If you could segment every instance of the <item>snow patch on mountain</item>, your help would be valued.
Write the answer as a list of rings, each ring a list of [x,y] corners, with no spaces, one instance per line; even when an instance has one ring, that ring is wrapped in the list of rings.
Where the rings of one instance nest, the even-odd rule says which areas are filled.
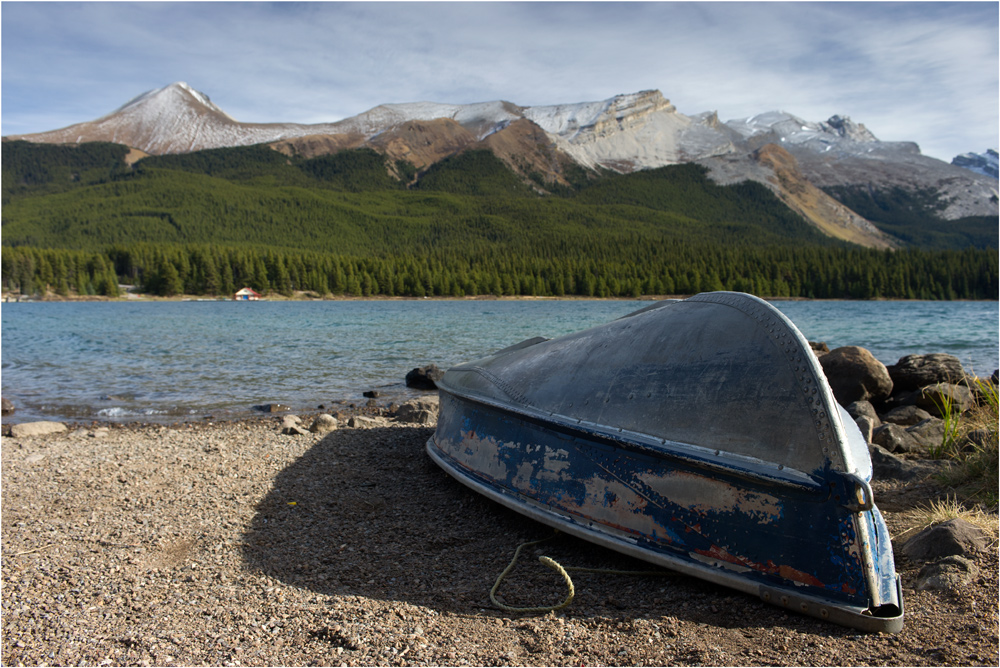
[[[864,125],[855,123],[848,117],[836,115],[825,122],[809,122],[783,111],[771,111],[747,118],[730,120],[725,124],[745,139],[761,137],[777,141],[784,145],[796,145],[805,146],[819,152],[824,152],[836,147],[843,148],[850,144],[869,144],[880,142]]]
[[[482,103],[468,104],[448,104],[429,102],[390,104],[384,104],[356,116],[340,121],[337,125],[340,131],[350,131],[372,137],[403,123],[413,121],[427,121],[445,118],[454,120],[471,131],[478,139],[482,139],[521,117],[520,108],[502,100]]]

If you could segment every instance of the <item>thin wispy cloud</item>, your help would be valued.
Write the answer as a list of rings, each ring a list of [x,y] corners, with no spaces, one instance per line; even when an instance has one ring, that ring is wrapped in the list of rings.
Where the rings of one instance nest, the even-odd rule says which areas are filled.
[[[876,3],[681,3],[661,2],[309,3],[173,2],[50,3],[4,2],[2,6],[2,132],[12,134],[49,130],[102,116],[141,92],[185,80],[239,121],[324,123],[357,114],[382,103],[423,101],[466,103],[503,99],[525,106],[589,101],[656,87],[686,115],[716,110],[724,121],[780,108],[814,122],[839,113],[864,124],[882,140],[918,142],[924,153],[947,160],[961,152],[997,147],[1000,97],[997,3]]]

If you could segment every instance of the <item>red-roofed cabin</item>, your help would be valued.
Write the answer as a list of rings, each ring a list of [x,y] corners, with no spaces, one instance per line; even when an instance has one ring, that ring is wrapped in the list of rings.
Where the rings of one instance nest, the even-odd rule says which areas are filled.
[[[245,287],[234,293],[234,300],[242,301],[253,300],[261,300],[261,295],[249,287]]]

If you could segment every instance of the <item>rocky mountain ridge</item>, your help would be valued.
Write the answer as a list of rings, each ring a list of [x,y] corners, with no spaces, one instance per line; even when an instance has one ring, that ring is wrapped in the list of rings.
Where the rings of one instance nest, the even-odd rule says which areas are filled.
[[[47,143],[116,142],[150,154],[184,153],[198,150],[266,143],[285,154],[312,157],[351,148],[371,147],[395,161],[406,160],[420,172],[440,160],[470,148],[488,148],[538,190],[567,184],[570,169],[628,172],[693,161],[706,166],[715,181],[728,183],[750,179],[763,183],[791,207],[828,234],[872,247],[892,248],[896,242],[826,193],[828,188],[843,187],[937,193],[941,217],[947,219],[998,214],[997,180],[989,175],[922,155],[914,142],[881,142],[863,125],[838,114],[823,122],[808,122],[786,112],[774,111],[722,123],[713,111],[690,116],[681,113],[656,89],[593,102],[524,107],[503,100],[466,105],[425,102],[381,105],[353,117],[325,124],[241,123],[228,116],[204,94],[181,82],[138,96],[107,116],[54,131],[5,138]]]
[[[1000,178],[1000,154],[995,150],[989,148],[986,152],[979,154],[970,152],[957,156],[953,159],[951,164],[962,167],[995,179]]]

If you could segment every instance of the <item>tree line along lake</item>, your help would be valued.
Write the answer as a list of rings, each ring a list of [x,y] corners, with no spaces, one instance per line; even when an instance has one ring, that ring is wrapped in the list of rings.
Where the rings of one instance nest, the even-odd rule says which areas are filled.
[[[170,422],[205,418],[228,419],[251,415],[255,404],[282,403],[305,413],[339,400],[363,403],[362,392],[376,388],[389,399],[413,396],[403,383],[408,370],[433,363],[444,369],[535,336],[555,337],[617,318],[650,303],[636,300],[420,300],[131,302],[47,302],[9,303],[2,306],[2,394],[16,405],[15,422],[44,419]],[[958,356],[966,370],[987,377],[998,367],[1000,312],[996,301],[775,301],[775,306],[791,319],[809,341],[825,341],[831,349],[851,344],[866,348],[887,366],[906,354],[943,352]]]

